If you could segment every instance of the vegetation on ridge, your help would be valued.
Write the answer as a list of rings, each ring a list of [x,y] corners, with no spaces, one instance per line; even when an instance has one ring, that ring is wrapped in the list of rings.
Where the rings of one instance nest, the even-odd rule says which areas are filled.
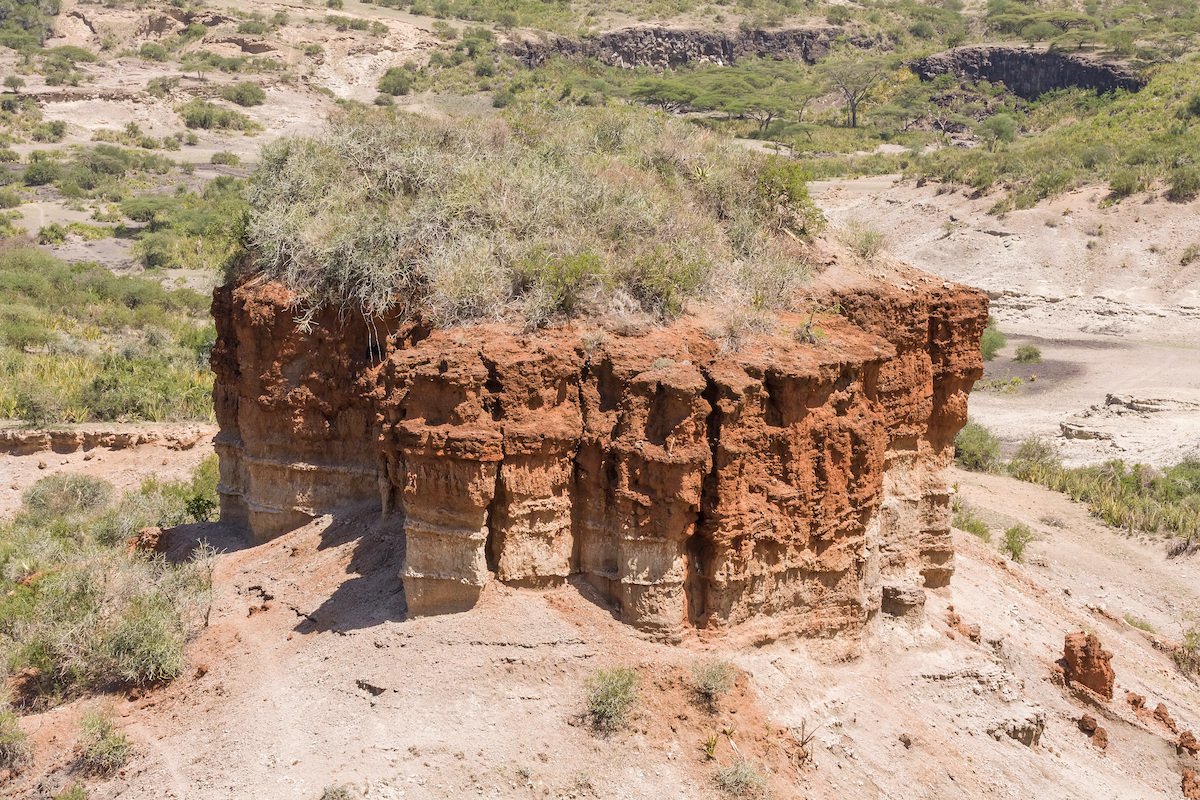
[[[336,118],[322,137],[285,140],[267,147],[246,192],[251,208],[245,241],[253,254],[251,268],[292,288],[309,307],[357,308],[368,314],[422,315],[440,324],[519,316],[535,326],[560,316],[624,308],[667,317],[681,313],[689,299],[712,298],[764,307],[786,304],[806,276],[803,237],[819,229],[823,219],[809,200],[801,164],[760,155],[663,114],[630,108],[554,109],[537,106],[496,119],[433,119],[388,111],[353,111]]]

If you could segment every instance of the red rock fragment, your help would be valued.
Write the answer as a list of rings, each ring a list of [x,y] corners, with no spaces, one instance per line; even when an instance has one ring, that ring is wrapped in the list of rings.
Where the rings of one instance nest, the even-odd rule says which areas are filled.
[[[1084,687],[1107,699],[1113,698],[1113,686],[1115,677],[1111,664],[1112,654],[1104,650],[1098,637],[1082,632],[1067,634],[1064,643],[1064,655],[1063,659],[1067,681]]]

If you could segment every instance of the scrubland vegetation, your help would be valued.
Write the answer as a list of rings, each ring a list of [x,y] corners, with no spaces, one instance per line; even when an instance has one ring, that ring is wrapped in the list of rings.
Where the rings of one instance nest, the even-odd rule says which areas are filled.
[[[1074,501],[1086,503],[1093,514],[1109,525],[1133,533],[1159,533],[1177,537],[1188,543],[1200,539],[1200,462],[1188,460],[1164,469],[1112,460],[1099,465],[1065,467],[1056,447],[1050,442],[1034,438],[1022,442],[1007,464],[999,458],[999,442],[981,425],[968,423],[956,440],[957,461],[964,468],[981,471],[1003,470],[1019,479],[1037,483],[1070,496]]]
[[[689,300],[701,297],[768,306],[786,304],[807,275],[802,238],[820,229],[823,219],[809,200],[802,165],[785,159],[763,157],[662,114],[629,108],[555,109],[540,107],[490,120],[439,120],[387,111],[356,111],[339,117],[321,138],[286,140],[267,148],[246,192],[252,209],[245,239],[256,254],[252,268],[293,288],[308,304],[360,309],[368,315],[421,313],[442,324],[517,316],[536,326],[562,315],[624,307],[668,317],[680,313]]]
[[[208,419],[211,415],[211,377],[206,360],[216,334],[207,317],[208,298],[188,289],[169,290],[153,278],[117,276],[103,267],[84,264],[69,265],[33,248],[0,249],[0,418],[21,419],[36,424],[136,419],[158,421],[176,419]]]
[[[198,468],[191,481],[166,483],[150,479],[117,501],[111,485],[97,478],[63,474],[46,477],[25,492],[20,512],[0,525],[0,667],[15,689],[11,702],[27,707],[43,707],[86,691],[150,685],[176,678],[184,667],[183,645],[206,621],[211,578],[210,555],[203,551],[182,565],[169,565],[159,557],[130,552],[126,542],[144,527],[177,525],[207,515],[215,504],[216,464],[214,456]]]

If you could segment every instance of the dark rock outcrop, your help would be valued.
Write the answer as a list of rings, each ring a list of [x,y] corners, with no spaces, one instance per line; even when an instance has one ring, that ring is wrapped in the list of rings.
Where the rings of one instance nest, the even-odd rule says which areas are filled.
[[[730,65],[743,58],[758,57],[814,63],[826,54],[831,46],[844,32],[838,27],[813,27],[773,30],[742,30],[730,32],[658,27],[635,27],[605,33],[577,40],[559,37],[546,40],[524,40],[509,44],[509,51],[527,67],[536,67],[554,55],[595,59],[607,65],[626,68],[635,67],[670,68],[692,63]],[[879,43],[862,37],[851,37],[849,43],[858,47],[870,47]]]
[[[1011,91],[1024,99],[1034,99],[1049,91],[1068,88],[1082,88],[1104,93],[1122,89],[1136,92],[1145,86],[1145,80],[1126,66],[1080,55],[1019,46],[965,46],[916,60],[908,66],[924,81],[948,73],[972,80],[986,80],[992,83],[1002,83]]]

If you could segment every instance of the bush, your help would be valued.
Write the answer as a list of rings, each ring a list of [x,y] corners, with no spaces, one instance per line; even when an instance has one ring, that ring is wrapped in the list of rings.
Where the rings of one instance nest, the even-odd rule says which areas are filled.
[[[970,508],[956,499],[954,503],[952,522],[952,526],[966,532],[970,533],[985,542],[990,542],[991,538],[990,530],[986,523]]]
[[[872,260],[883,248],[886,242],[886,237],[882,232],[863,222],[854,222],[847,226],[845,237],[845,241],[857,255],[865,260]]]
[[[239,156],[229,151],[217,151],[210,157],[210,162],[215,165],[237,166],[240,162]]]
[[[85,788],[80,784],[74,784],[58,794],[54,795],[53,800],[88,800],[88,795]]]
[[[252,82],[241,82],[221,87],[220,96],[225,99],[244,107],[261,105],[266,100],[266,93],[260,86]]]
[[[998,464],[1000,450],[999,441],[983,425],[969,421],[955,437],[956,460],[963,468],[974,471],[990,471]]]
[[[1200,168],[1189,166],[1177,168],[1171,172],[1168,179],[1170,184],[1167,193],[1169,199],[1176,202],[1186,202],[1196,199],[1200,194]]]
[[[594,729],[603,733],[615,732],[625,726],[637,697],[638,676],[635,670],[627,668],[600,669],[588,680],[588,692],[586,716]]]
[[[135,598],[128,606],[113,629],[104,639],[103,653],[109,663],[106,671],[118,678],[123,685],[146,686],[172,681],[182,673],[185,663],[184,655],[185,635],[182,622],[169,599],[160,595],[150,594]]]
[[[694,664],[692,668],[692,689],[699,701],[711,710],[715,710],[719,699],[732,689],[735,674],[733,665],[725,661],[714,659],[709,659]]]
[[[1008,528],[1005,532],[1005,538],[1003,549],[1009,554],[1013,561],[1019,562],[1023,561],[1025,551],[1028,544],[1034,539],[1034,535],[1030,528],[1023,524],[1018,524]]]
[[[195,98],[178,108],[186,126],[190,128],[248,131],[254,131],[260,127],[247,116],[239,112],[224,108],[199,98]]]
[[[105,480],[89,476],[60,473],[40,479],[24,493],[22,500],[26,508],[33,513],[54,516],[62,516],[92,512],[107,506],[113,498],[115,488]]]
[[[1013,360],[1019,363],[1025,363],[1032,364],[1041,363],[1042,357],[1040,349],[1036,346],[1031,344],[1024,344],[1018,346]]]
[[[990,361],[994,359],[998,352],[1006,346],[1007,340],[1004,334],[1000,332],[994,319],[989,317],[989,319],[981,337],[981,349],[983,357],[985,361]]]
[[[378,91],[383,94],[393,96],[406,95],[412,90],[412,77],[410,72],[402,67],[390,67],[380,79],[377,85]]]
[[[83,749],[80,759],[80,766],[87,773],[99,776],[107,776],[116,772],[127,763],[132,754],[132,745],[128,738],[116,730],[110,715],[92,712],[81,719],[82,745]]]
[[[0,770],[16,770],[29,760],[31,754],[26,735],[20,726],[19,719],[15,713],[7,709],[0,709]]]
[[[1032,436],[1022,442],[1008,465],[1008,470],[1011,475],[1021,480],[1040,483],[1050,480],[1061,468],[1061,456],[1056,446],[1051,442]]]
[[[714,777],[717,788],[727,795],[740,798],[755,798],[764,796],[767,788],[767,779],[755,766],[745,759],[740,759],[732,764],[718,769]]]

